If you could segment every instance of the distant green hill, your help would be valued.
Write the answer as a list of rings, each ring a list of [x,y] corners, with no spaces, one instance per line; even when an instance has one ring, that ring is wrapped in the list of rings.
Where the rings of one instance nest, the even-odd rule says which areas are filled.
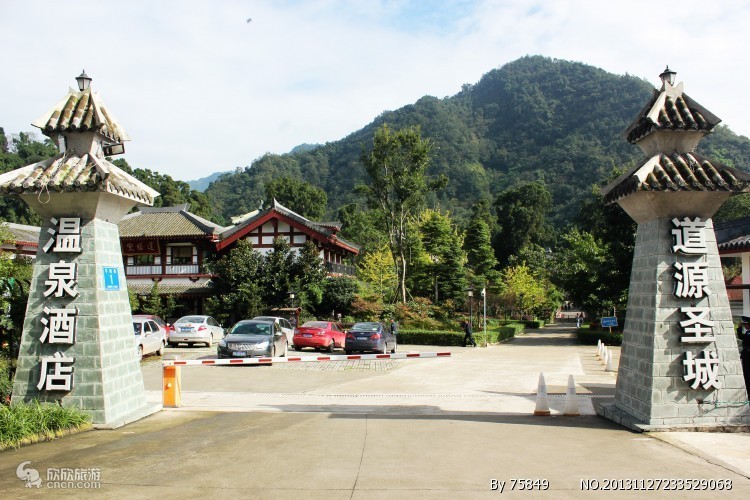
[[[263,197],[265,183],[279,175],[291,175],[323,188],[328,194],[329,212],[332,216],[340,205],[358,200],[353,191],[355,184],[367,181],[359,160],[362,145],[370,147],[374,130],[386,121],[393,129],[420,124],[423,136],[434,141],[435,147],[430,172],[446,174],[450,181],[446,189],[435,196],[431,203],[450,210],[460,219],[468,217],[468,207],[480,198],[493,198],[499,192],[522,181],[544,180],[554,196],[554,222],[562,223],[577,212],[581,200],[589,194],[591,184],[605,181],[614,166],[622,166],[642,158],[640,150],[624,141],[623,132],[652,95],[654,85],[640,78],[614,75],[589,65],[537,56],[527,56],[489,72],[475,85],[467,85],[456,95],[441,99],[428,96],[398,110],[385,112],[363,128],[338,141],[288,154],[263,156],[246,169],[221,176],[207,190],[220,216],[225,218],[254,209]],[[750,141],[720,126],[716,133],[700,143],[704,154],[745,169],[750,165]],[[704,104],[710,104],[710,96],[690,96]]]

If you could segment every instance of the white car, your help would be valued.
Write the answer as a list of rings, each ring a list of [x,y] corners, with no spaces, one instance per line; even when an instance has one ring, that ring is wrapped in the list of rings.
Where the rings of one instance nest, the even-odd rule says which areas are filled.
[[[142,316],[136,315],[132,318],[138,356],[139,361],[145,355],[155,353],[161,356],[164,352],[164,348],[167,342],[167,333],[166,328],[158,324],[155,320],[148,316]]]
[[[287,348],[293,344],[294,328],[291,324],[287,319],[281,317],[265,316],[257,316],[253,318],[253,320],[266,321],[276,323],[284,334],[287,340]]]
[[[190,345],[197,343],[202,343],[211,348],[214,341],[221,340],[224,336],[224,330],[220,324],[212,317],[203,315],[190,315],[181,318],[174,322],[174,328],[169,334],[168,345],[173,346],[183,343]]]

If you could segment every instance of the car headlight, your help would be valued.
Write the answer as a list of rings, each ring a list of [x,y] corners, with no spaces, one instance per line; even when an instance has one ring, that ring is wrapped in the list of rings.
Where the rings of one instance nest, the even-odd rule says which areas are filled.
[[[268,348],[269,344],[269,342],[268,341],[264,341],[256,344],[256,349],[264,349]]]

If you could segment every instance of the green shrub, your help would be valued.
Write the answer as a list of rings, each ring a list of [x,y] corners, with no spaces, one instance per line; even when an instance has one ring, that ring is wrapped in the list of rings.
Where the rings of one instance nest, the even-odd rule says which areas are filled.
[[[596,345],[600,339],[605,344],[618,346],[622,345],[622,333],[617,333],[615,332],[611,333],[607,330],[600,330],[589,328],[579,328],[576,332],[579,343],[586,345]]]
[[[542,319],[537,319],[533,320],[525,320],[521,322],[528,328],[538,329],[543,327],[545,323],[546,322]]]
[[[90,416],[77,408],[63,407],[50,403],[43,403],[35,402],[30,404],[22,403],[11,406],[0,406],[0,449],[19,446],[24,440],[53,439],[63,431],[80,429],[89,426]]]
[[[12,391],[13,380],[11,379],[10,374],[11,362],[6,358],[0,357],[0,405],[9,403],[10,398]]]
[[[439,330],[426,330],[409,329],[398,331],[398,342],[402,344],[425,345],[452,346],[459,346],[463,345],[464,333],[459,331]],[[524,331],[525,325],[518,323],[513,323],[497,328],[488,328],[487,333],[487,342],[491,344],[511,338]],[[483,345],[485,341],[483,330],[475,330],[473,336],[478,345]]]

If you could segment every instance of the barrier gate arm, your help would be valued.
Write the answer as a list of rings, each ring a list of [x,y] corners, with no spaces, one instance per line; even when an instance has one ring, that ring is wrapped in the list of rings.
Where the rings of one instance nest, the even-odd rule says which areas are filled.
[[[173,359],[162,361],[163,371],[163,406],[175,408],[181,406],[181,378],[180,367],[185,366],[200,366],[211,365],[215,366],[226,365],[248,365],[299,362],[321,362],[365,360],[412,359],[446,357],[451,357],[451,351],[439,352],[397,353],[387,354],[343,355],[291,357],[232,358],[187,360]]]

